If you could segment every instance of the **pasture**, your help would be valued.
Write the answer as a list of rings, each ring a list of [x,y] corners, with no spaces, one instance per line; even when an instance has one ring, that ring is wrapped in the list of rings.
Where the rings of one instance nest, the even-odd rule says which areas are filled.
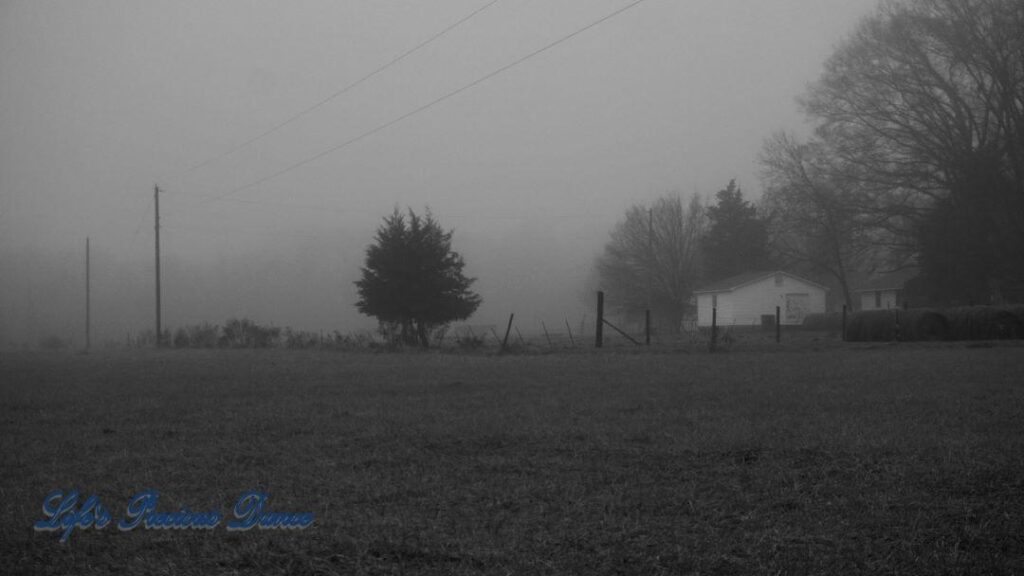
[[[724,353],[603,350],[524,355],[248,350],[155,350],[66,353],[7,352],[0,354],[0,446],[4,464],[0,473],[0,563],[4,574],[1024,574],[1024,348],[1017,344],[969,347],[963,344],[900,344],[737,350]],[[35,532],[45,496],[56,488],[97,495],[117,520],[133,494],[149,488],[160,491],[160,511],[219,510],[227,515],[242,492],[264,490],[272,510],[315,513],[315,524],[306,530],[161,530],[75,529],[64,544],[56,532]]]

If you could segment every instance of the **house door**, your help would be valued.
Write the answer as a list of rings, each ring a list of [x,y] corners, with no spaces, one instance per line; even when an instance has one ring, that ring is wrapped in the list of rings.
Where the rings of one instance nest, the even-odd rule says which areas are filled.
[[[785,295],[785,314],[784,319],[786,324],[802,324],[805,317],[808,311],[810,301],[809,294],[792,293]]]

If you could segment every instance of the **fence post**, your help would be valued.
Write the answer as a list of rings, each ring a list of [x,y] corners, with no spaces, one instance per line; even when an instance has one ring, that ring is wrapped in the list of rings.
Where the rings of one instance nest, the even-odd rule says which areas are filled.
[[[604,295],[603,291],[598,291],[597,296],[597,317],[595,325],[595,347],[600,349],[603,345],[603,322],[604,300]]]
[[[514,317],[514,312],[510,316],[504,337],[501,345],[501,349],[502,353],[506,349],[508,340]]]
[[[709,345],[709,351],[714,352],[716,348],[717,336],[717,308],[713,306],[712,312],[711,337]]]
[[[781,318],[780,307],[776,306],[775,314],[776,318],[775,325],[775,339],[778,344],[781,338],[781,325],[780,320]]]
[[[645,345],[650,346],[651,342],[651,312],[648,308],[645,312]]]

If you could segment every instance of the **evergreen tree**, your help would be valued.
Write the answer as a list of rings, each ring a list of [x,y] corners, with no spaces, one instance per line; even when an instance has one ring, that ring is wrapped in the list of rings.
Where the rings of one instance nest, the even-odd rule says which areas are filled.
[[[423,218],[409,210],[408,218],[396,209],[377,231],[375,244],[368,246],[361,279],[356,282],[360,298],[355,305],[361,313],[377,318],[392,334],[397,333],[403,343],[428,347],[430,332],[453,321],[469,318],[481,303],[481,297],[469,289],[474,280],[463,275],[464,259],[451,249],[452,232],[443,230],[428,211]]]
[[[716,194],[717,204],[707,207],[707,214],[710,224],[702,245],[705,258],[705,268],[708,280],[712,281],[747,272],[762,270],[770,265],[768,254],[768,236],[766,223],[759,217],[755,206],[743,199],[742,192],[733,179],[727,187]]]

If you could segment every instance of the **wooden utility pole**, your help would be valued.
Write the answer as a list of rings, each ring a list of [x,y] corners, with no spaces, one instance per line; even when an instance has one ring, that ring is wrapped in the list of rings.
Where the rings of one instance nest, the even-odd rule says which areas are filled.
[[[650,331],[651,315],[650,311],[652,307],[653,295],[653,284],[654,270],[656,263],[654,251],[653,216],[653,208],[649,208],[648,215],[648,243],[649,261],[648,270],[647,303],[645,314],[645,341],[646,345],[650,346]]]
[[[90,240],[88,236],[86,239],[86,300],[85,304],[86,309],[85,328],[85,351],[90,349],[91,316],[90,303],[91,292],[90,271]]]
[[[161,285],[160,262],[160,231],[159,208],[159,187],[155,184],[154,189],[155,217],[155,312],[156,334],[156,347],[162,346],[161,317]]]

